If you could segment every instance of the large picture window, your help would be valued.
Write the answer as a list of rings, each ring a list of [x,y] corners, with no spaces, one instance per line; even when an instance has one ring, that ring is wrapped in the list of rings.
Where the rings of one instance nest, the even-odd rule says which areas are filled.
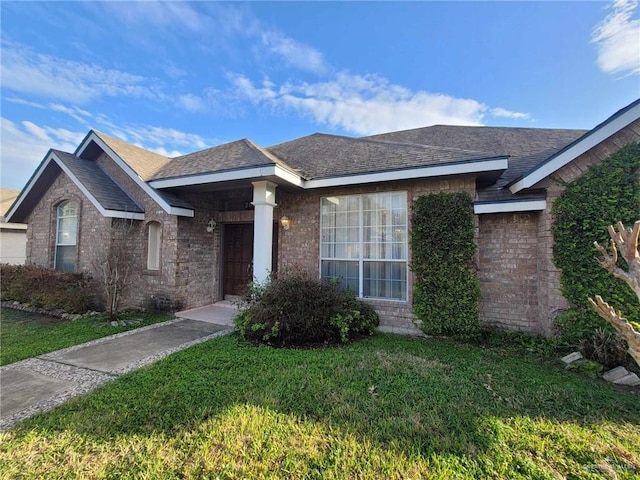
[[[337,279],[342,286],[349,288],[361,297],[402,300],[407,300],[407,265],[408,261],[407,232],[407,199],[406,192],[387,192],[359,195],[325,197],[321,199],[321,228],[320,259],[321,278],[326,279]]]
[[[57,206],[57,227],[55,253],[55,269],[66,272],[70,272],[74,271],[76,267],[77,249],[78,211],[78,203],[74,201],[66,201]]]

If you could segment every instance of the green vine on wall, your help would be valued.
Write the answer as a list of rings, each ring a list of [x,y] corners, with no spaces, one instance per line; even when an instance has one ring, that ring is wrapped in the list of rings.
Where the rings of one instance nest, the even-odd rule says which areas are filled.
[[[428,335],[468,335],[477,333],[480,329],[479,314],[480,290],[474,263],[476,248],[474,240],[474,230],[472,200],[468,193],[440,193],[420,197],[413,203],[411,241],[412,255],[411,268],[415,275],[413,309],[421,329]]]
[[[597,260],[599,253],[593,245],[594,240],[603,245],[610,243],[607,227],[619,221],[631,225],[640,218],[640,144],[634,143],[625,147],[602,162],[589,168],[585,174],[567,187],[563,194],[555,201],[552,211],[556,221],[553,228],[554,244],[553,260],[556,266],[561,269],[561,290],[572,307],[558,319],[563,337],[574,344],[592,334],[596,328],[609,328],[607,323],[598,316],[588,304],[588,298],[597,295],[605,297],[610,304],[627,315],[628,320],[640,321],[640,312],[637,305],[637,298],[630,288],[599,267]],[[620,259],[621,267],[627,268]]]

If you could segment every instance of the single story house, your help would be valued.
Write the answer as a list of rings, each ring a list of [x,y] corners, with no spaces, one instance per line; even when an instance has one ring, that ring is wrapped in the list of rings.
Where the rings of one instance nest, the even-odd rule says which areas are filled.
[[[23,223],[6,223],[5,216],[10,206],[14,203],[21,190],[0,187],[0,263],[5,263],[17,265],[24,264],[26,259],[26,234],[27,226]]]
[[[418,196],[438,192],[468,192],[474,200],[478,244],[477,269],[481,287],[481,319],[485,324],[549,334],[558,311],[568,306],[559,289],[559,273],[552,263],[551,206],[564,187],[553,179],[572,182],[588,168],[630,143],[640,141],[640,100],[635,101],[590,130],[449,126],[439,125],[358,138],[317,133],[269,147],[260,147],[246,138],[171,159],[92,130],[73,153],[50,149],[8,213],[9,221],[27,223],[27,263],[65,270],[90,271],[112,241],[113,226],[128,220],[135,228],[128,241],[133,283],[126,300],[130,306],[143,306],[152,296],[167,298],[184,309],[205,305],[239,294],[252,277],[263,282],[272,270],[302,269],[324,278],[338,278],[375,307],[386,330],[412,332],[412,277],[409,239],[411,205]]]

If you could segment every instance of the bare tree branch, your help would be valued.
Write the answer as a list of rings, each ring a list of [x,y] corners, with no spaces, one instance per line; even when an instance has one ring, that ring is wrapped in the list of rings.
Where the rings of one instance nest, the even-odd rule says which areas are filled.
[[[640,255],[638,251],[638,240],[640,233],[640,221],[636,221],[632,229],[626,228],[622,222],[618,222],[614,228],[613,224],[607,228],[611,239],[611,255],[595,241],[594,244],[603,257],[599,260],[599,264],[614,276],[628,284],[636,294],[640,302]],[[640,364],[640,332],[636,331],[627,319],[623,317],[621,312],[617,312],[614,308],[604,301],[598,294],[595,301],[589,297],[589,302],[598,314],[615,328],[618,333],[624,338],[629,346],[628,351],[639,366]],[[628,265],[628,272],[617,265],[619,251]]]

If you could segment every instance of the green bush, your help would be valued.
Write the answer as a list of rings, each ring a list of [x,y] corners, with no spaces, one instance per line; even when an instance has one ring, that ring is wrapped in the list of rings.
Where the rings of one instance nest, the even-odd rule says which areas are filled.
[[[47,310],[61,310],[67,313],[83,313],[90,309],[95,296],[91,283],[91,278],[83,273],[67,273],[31,265],[16,265],[0,264],[0,298],[4,301],[16,301]]]
[[[608,226],[620,221],[629,225],[640,218],[640,143],[628,145],[599,164],[591,167],[581,178],[570,184],[555,202],[552,210],[555,220],[553,229],[554,243],[553,261],[561,270],[561,290],[572,307],[558,318],[561,337],[576,345],[592,335],[598,327],[611,332],[611,327],[595,313],[588,303],[588,298],[600,295],[615,308],[623,312],[630,321],[640,322],[640,310],[637,305],[637,298],[630,288],[600,267],[597,261],[600,255],[593,245],[596,240],[602,245],[609,245]],[[621,258],[620,267],[626,268]]]
[[[466,193],[442,193],[419,197],[413,204],[411,240],[412,255],[411,268],[415,275],[413,309],[421,329],[428,335],[474,335],[480,331],[479,312],[480,289],[474,266],[475,251],[473,213],[471,197]]]
[[[234,323],[243,338],[256,342],[281,347],[347,342],[360,336],[372,334],[380,322],[373,308],[355,298],[353,292],[341,289],[334,283],[327,283],[298,273],[282,278],[273,278],[264,286],[252,286],[245,298],[247,305],[234,319]]]

